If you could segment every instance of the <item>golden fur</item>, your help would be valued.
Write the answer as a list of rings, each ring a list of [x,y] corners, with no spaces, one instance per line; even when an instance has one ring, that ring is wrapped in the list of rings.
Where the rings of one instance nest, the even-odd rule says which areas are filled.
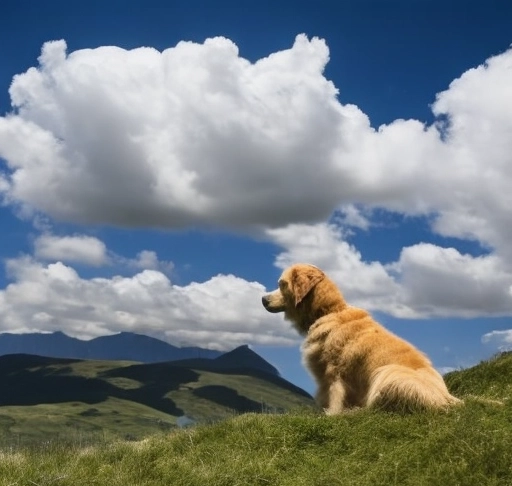
[[[284,312],[285,316],[305,339],[302,348],[304,362],[317,382],[318,388],[316,396],[317,403],[329,414],[337,414],[348,408],[374,406],[396,410],[412,410],[420,408],[443,408],[461,402],[448,392],[442,377],[433,367],[428,358],[411,344],[393,334],[375,321],[367,311],[347,305],[337,286],[317,267],[305,264],[296,264],[285,270],[279,280],[279,288],[261,299],[268,312]]]

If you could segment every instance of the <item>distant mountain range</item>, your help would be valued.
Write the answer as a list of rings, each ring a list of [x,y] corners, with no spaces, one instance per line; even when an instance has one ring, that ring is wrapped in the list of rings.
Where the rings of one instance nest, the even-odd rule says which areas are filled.
[[[255,370],[270,374],[275,376],[279,376],[277,369],[253,351],[246,345],[225,353],[219,351],[197,347],[177,347],[160,340],[143,335],[126,332],[108,336],[100,337],[87,341],[73,338],[61,332],[44,334],[40,333],[16,334],[4,333],[0,334],[0,355],[25,354],[57,358],[64,358],[90,360],[134,361],[144,363],[175,362],[174,365],[214,371]]]
[[[108,360],[128,360],[149,363],[195,358],[205,358],[212,359],[220,356],[223,352],[197,347],[188,347],[180,348],[154,338],[134,333],[124,332],[113,335],[100,337],[87,341],[73,338],[61,332],[17,334],[4,333],[0,334],[0,355],[24,353],[51,357]]]

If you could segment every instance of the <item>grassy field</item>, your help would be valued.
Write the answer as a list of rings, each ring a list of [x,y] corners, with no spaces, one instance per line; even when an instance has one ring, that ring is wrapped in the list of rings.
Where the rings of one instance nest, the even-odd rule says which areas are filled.
[[[445,412],[427,412],[403,415],[372,410],[362,410],[335,417],[327,417],[310,410],[299,410],[281,415],[263,414],[243,414],[214,424],[157,434],[140,441],[101,440],[94,447],[52,441],[36,447],[11,447],[0,452],[0,486],[27,485],[192,486],[298,485],[311,486],[339,485],[484,486],[512,486],[512,402],[510,398],[512,383],[512,354],[506,354],[471,369],[450,374],[446,380],[453,391],[465,399],[465,404]],[[503,405],[492,403],[484,398],[500,399]]]

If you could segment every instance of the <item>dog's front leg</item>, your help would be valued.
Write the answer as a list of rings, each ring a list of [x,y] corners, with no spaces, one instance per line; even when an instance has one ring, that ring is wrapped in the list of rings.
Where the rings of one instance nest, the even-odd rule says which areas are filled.
[[[342,413],[344,408],[345,395],[346,395],[345,387],[340,379],[338,379],[331,382],[325,383],[319,387],[316,397],[316,402],[324,411],[328,415],[334,415]]]

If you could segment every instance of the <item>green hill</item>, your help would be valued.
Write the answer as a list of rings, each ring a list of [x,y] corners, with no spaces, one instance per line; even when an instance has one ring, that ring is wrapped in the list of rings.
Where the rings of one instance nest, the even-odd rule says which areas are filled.
[[[512,401],[509,396],[512,377],[512,355],[508,352],[468,370],[451,373],[447,378],[450,389],[466,400],[464,405],[455,407],[446,412],[427,412],[406,414],[390,413],[374,410],[361,410],[334,417],[327,417],[312,409],[281,414],[242,414],[213,424],[156,434],[141,441],[105,440],[87,448],[79,443],[49,442],[37,447],[13,447],[0,449],[0,486],[33,484],[42,485],[79,486],[101,485],[110,486],[250,486],[254,485],[295,486],[355,485],[360,486],[512,486]],[[503,400],[502,406],[485,399]]]
[[[124,361],[100,361],[54,358],[26,355],[0,356],[0,443],[9,444],[13,441],[34,442],[60,437],[74,437],[109,436],[137,439],[159,431],[167,431],[176,427],[179,417],[186,417],[200,424],[230,417],[237,413],[273,411],[284,412],[294,407],[313,406],[313,399],[306,393],[280,377],[255,370],[235,370],[213,371],[176,366],[171,362],[165,363],[143,364]]]
[[[504,352],[471,368],[446,374],[445,379],[452,392],[456,395],[471,395],[484,396],[490,399],[505,400],[510,400],[512,396],[512,352]]]

